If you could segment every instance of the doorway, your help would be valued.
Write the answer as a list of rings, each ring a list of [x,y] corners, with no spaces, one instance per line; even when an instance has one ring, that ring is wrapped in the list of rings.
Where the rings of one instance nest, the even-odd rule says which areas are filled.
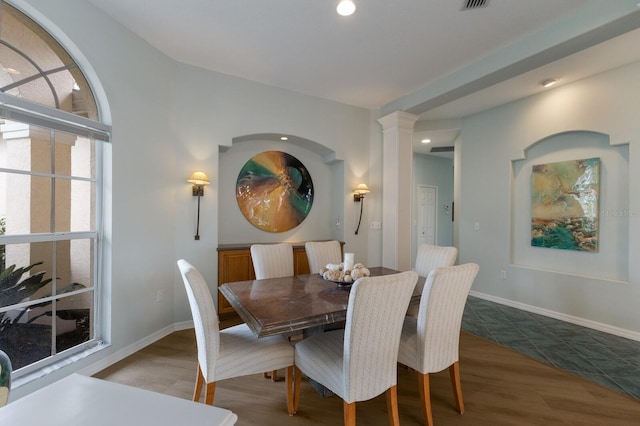
[[[417,245],[424,244],[436,245],[437,237],[437,208],[438,188],[434,186],[422,185],[418,185],[417,198],[418,204]]]

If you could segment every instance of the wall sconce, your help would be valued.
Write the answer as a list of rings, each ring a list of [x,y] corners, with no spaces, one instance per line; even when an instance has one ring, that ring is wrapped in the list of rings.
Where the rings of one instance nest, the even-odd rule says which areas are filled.
[[[200,199],[204,194],[204,185],[210,184],[210,180],[204,172],[198,171],[193,173],[187,181],[188,182],[193,184],[192,189],[192,195],[198,197],[197,214],[197,224],[196,231],[195,240],[200,240],[199,231],[200,207]]]
[[[359,219],[357,227],[354,233],[357,235],[360,227],[362,216],[365,194],[369,193],[370,191],[366,184],[359,184],[354,190],[354,202],[360,202],[360,207],[361,205]]]

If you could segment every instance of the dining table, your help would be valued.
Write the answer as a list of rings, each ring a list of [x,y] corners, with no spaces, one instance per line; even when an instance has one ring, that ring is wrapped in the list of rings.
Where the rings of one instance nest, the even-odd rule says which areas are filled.
[[[303,338],[332,329],[343,327],[346,317],[350,291],[353,284],[349,284],[326,280],[318,273],[275,278],[232,282],[221,284],[219,290],[242,319],[258,338],[278,334],[301,332]],[[368,268],[371,276],[379,276],[400,273],[396,270],[382,267]],[[311,384],[321,396],[326,397],[333,395],[331,391],[314,380],[307,378]],[[418,277],[418,284],[411,299],[409,306],[420,303],[420,283],[425,281],[425,277]]]
[[[276,278],[230,282],[222,284],[218,289],[257,337],[261,337],[312,329],[345,321],[351,285],[326,280],[319,274],[315,273]],[[377,276],[394,274],[400,272],[393,269],[381,267],[368,268],[371,276]],[[410,304],[419,303],[420,294],[414,294]],[[424,276],[418,279],[424,281]]]

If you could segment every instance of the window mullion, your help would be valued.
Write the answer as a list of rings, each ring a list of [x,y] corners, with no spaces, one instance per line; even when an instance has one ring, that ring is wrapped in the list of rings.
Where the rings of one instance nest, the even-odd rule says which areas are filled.
[[[50,232],[55,234],[55,211],[56,197],[55,178],[51,177],[50,180]],[[53,175],[55,172],[56,157],[55,136],[55,131],[52,129],[50,129],[50,173]],[[55,275],[55,262],[54,264],[54,277]]]
[[[46,173],[35,171],[28,171],[15,169],[3,168],[0,167],[0,172],[19,174],[24,175],[44,177],[49,177],[59,179],[71,179],[79,181],[96,182],[96,177],[69,176],[52,173]]]
[[[57,241],[53,241],[52,246],[52,262],[51,301],[51,333],[50,337],[51,345],[51,356],[57,353],[56,345],[57,327],[57,302],[55,297],[57,294],[57,278],[58,274],[57,269]],[[51,176],[50,181],[50,192],[51,196],[50,207],[50,232],[55,235],[56,229],[56,178]],[[51,152],[50,165],[50,173],[53,175],[56,171],[56,145],[55,130],[50,128],[50,148]]]

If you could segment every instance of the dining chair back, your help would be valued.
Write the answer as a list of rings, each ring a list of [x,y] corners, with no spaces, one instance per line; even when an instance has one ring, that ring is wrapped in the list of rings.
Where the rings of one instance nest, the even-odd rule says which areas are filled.
[[[409,316],[405,317],[399,348],[398,362],[418,372],[420,393],[425,423],[429,426],[433,424],[430,397],[429,374],[449,369],[456,407],[460,413],[464,413],[464,407],[460,382],[459,361],[459,342],[463,312],[470,289],[480,267],[473,262],[462,265],[438,268],[429,273],[422,294],[417,318]]]
[[[252,261],[254,268],[256,279],[262,279],[286,277],[294,275],[293,256],[293,248],[289,242],[274,244],[255,244],[251,245],[250,249]]]
[[[250,248],[251,256],[255,274],[256,280],[294,276],[293,249],[290,243],[285,242],[276,244],[253,244]],[[272,381],[278,381],[277,371],[273,371],[264,373],[265,378],[271,377]]]
[[[421,277],[427,277],[432,270],[441,267],[454,266],[458,253],[458,248],[451,246],[439,246],[427,244],[422,244],[418,247],[414,269]],[[407,314],[411,316],[417,317],[418,313],[418,305],[412,305],[408,310]],[[418,296],[423,293],[424,281],[421,281],[414,290],[414,295]]]
[[[245,323],[220,330],[218,316],[207,284],[200,272],[184,259],[180,259],[177,263],[181,273],[187,294],[193,319],[198,353],[198,369],[193,400],[199,401],[203,384],[205,388],[204,403],[213,405],[216,381],[280,369],[286,369],[287,404],[289,413],[293,415],[293,366],[294,349],[287,339],[282,336],[271,336],[258,339]]]
[[[0,407],[7,405],[11,386],[12,364],[7,354],[0,349]]]
[[[345,328],[311,336],[297,343],[295,349],[295,360],[296,364],[294,408],[296,412],[299,401],[301,373],[324,386],[343,399],[344,421],[345,425],[355,425],[355,402],[371,399],[386,392],[390,423],[396,426],[399,422],[397,403],[397,367],[399,340],[405,313],[418,278],[418,273],[409,271],[391,275],[359,278],[351,287],[348,303]]]
[[[309,241],[305,243],[305,249],[311,273],[319,273],[321,268],[325,267],[328,264],[339,264],[342,259],[342,249],[339,241],[335,240],[329,241]]]

